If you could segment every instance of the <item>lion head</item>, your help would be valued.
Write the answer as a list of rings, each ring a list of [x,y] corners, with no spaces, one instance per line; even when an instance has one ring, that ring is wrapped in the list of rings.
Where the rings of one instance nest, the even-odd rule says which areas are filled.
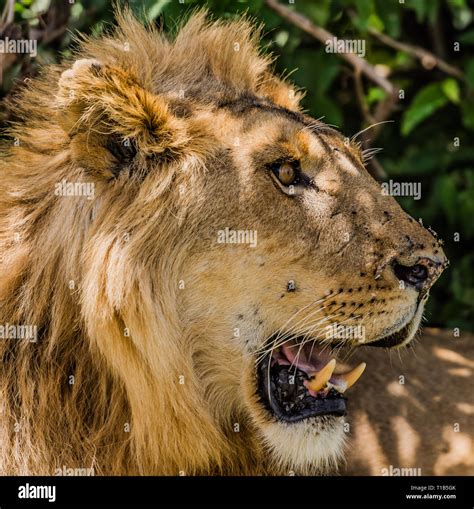
[[[300,93],[270,72],[270,60],[258,51],[258,31],[247,20],[208,23],[203,12],[193,15],[173,40],[124,13],[114,34],[84,41],[74,60],[48,69],[23,92],[14,108],[19,122],[10,129],[13,140],[1,161],[0,238],[4,251],[0,283],[2,324],[35,326],[35,342],[9,338],[1,341],[2,362],[1,467],[4,472],[52,473],[63,465],[94,466],[98,473],[192,474],[197,473],[318,473],[335,465],[343,452],[346,391],[361,375],[365,365],[350,367],[344,363],[350,350],[364,345],[399,347],[409,343],[418,329],[430,288],[447,263],[438,240],[385,195],[364,167],[364,156],[356,143],[299,110]],[[362,379],[370,381],[370,365]]]

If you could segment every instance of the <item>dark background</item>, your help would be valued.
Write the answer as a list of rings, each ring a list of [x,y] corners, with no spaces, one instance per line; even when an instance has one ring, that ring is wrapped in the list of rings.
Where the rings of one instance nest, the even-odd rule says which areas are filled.
[[[365,148],[384,148],[369,163],[371,173],[380,180],[421,183],[421,200],[405,197],[397,198],[403,207],[416,218],[423,218],[424,226],[431,226],[445,242],[445,250],[452,264],[435,286],[428,306],[427,317],[430,325],[473,330],[474,288],[472,238],[474,234],[474,41],[473,4],[465,0],[296,0],[248,0],[138,0],[126,2],[141,16],[147,17],[168,31],[175,31],[178,21],[195,7],[206,5],[214,17],[231,18],[245,12],[263,25],[265,50],[278,56],[276,70],[307,91],[303,105],[313,117],[335,125],[348,137],[370,125],[385,120],[394,121],[371,128],[359,137]],[[79,31],[95,35],[110,29],[113,19],[112,3],[104,0],[30,0],[0,0],[0,37],[38,39],[38,55],[34,58],[21,54],[0,54],[1,82],[0,128],[10,119],[5,101],[20,89],[25,79],[35,75],[40,67],[69,55],[74,46],[73,33]],[[323,28],[337,38],[365,41],[365,56],[349,62],[346,55],[327,53]]]

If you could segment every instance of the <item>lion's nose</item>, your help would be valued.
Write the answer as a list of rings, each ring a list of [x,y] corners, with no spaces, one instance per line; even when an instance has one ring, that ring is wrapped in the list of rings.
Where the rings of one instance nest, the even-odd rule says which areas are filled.
[[[443,271],[446,266],[446,261],[445,263],[425,257],[418,259],[413,265],[406,265],[395,261],[393,264],[393,271],[398,279],[408,285],[413,287],[419,291],[424,291],[428,290]]]

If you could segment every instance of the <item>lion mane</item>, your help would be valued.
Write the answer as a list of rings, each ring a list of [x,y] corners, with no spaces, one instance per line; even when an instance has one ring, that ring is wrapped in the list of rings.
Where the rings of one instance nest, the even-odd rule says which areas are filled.
[[[96,474],[259,473],[259,448],[244,431],[234,434],[231,453],[228,437],[216,424],[218,418],[202,402],[204,388],[192,369],[199,350],[209,348],[203,339],[197,347],[190,330],[184,332],[176,302],[182,264],[192,239],[182,218],[198,199],[200,189],[193,189],[193,171],[203,171],[214,146],[201,127],[194,126],[180,92],[204,105],[208,97],[226,102],[244,91],[261,94],[288,107],[295,107],[299,94],[288,94],[288,86],[268,72],[269,60],[257,50],[258,32],[249,21],[208,22],[204,12],[194,13],[173,40],[137,21],[129,12],[119,14],[117,31],[99,39],[84,39],[74,60],[50,67],[27,85],[11,107],[16,122],[8,129],[9,140],[3,143],[0,164],[2,191],[0,195],[0,243],[2,251],[0,279],[0,323],[5,327],[22,325],[34,327],[34,340],[3,338],[0,342],[0,473],[51,475],[60,467],[94,468]],[[53,192],[60,182],[92,182],[101,201],[72,196],[62,200]],[[157,153],[161,155],[159,185],[146,179],[145,163]],[[135,167],[122,179],[119,158],[126,159],[129,150],[137,154]],[[115,76],[98,83],[101,63],[115,67]],[[104,144],[104,137],[131,141],[115,151]],[[217,393],[215,411],[225,415],[230,403]],[[167,192],[171,183],[189,190],[178,198]],[[81,73],[83,61],[98,63],[86,79]],[[158,90],[167,97],[166,103],[150,92]],[[151,220],[144,224],[139,221],[145,212]]]

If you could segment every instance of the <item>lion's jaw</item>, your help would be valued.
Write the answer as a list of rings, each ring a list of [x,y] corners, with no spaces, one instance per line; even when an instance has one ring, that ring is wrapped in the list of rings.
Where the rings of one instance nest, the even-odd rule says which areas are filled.
[[[345,418],[333,416],[317,417],[293,423],[287,423],[276,419],[268,413],[256,388],[258,377],[255,361],[255,355],[241,349],[238,343],[227,346],[222,341],[225,334],[224,327],[218,326],[213,330],[207,321],[204,337],[196,327],[193,361],[194,370],[203,400],[217,427],[224,433],[228,446],[224,471],[232,474],[234,467],[240,464],[241,471],[250,474],[291,475],[314,475],[335,472],[343,460],[348,428]],[[252,470],[247,470],[242,466],[253,463]],[[213,332],[217,332],[216,337],[211,336]],[[245,462],[245,457],[252,458]]]

